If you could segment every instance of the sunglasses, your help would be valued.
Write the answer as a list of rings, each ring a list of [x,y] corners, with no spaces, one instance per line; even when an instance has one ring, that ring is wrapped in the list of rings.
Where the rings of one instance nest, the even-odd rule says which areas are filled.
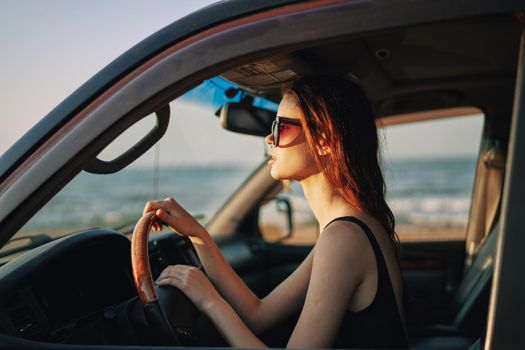
[[[289,145],[291,143],[297,138],[301,131],[301,124],[299,120],[279,116],[278,115],[272,124],[271,131],[273,142],[274,148],[280,145],[283,146]]]

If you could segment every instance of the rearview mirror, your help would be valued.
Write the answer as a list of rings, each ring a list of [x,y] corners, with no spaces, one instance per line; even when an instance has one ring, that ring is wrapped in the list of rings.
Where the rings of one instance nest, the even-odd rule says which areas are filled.
[[[265,136],[269,134],[273,120],[275,119],[275,112],[242,103],[229,102],[222,106],[219,115],[221,125],[224,129],[243,134],[259,136]]]

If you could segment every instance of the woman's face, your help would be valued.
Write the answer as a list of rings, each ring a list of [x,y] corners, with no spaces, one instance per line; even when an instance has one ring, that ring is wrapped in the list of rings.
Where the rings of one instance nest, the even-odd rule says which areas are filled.
[[[282,122],[279,129],[280,134],[278,147],[272,147],[270,151],[272,158],[269,162],[271,166],[271,176],[278,180],[282,180],[287,179],[300,181],[310,176],[319,172],[319,171],[314,159],[307,146],[304,131],[300,126],[289,124]],[[302,114],[293,97],[286,93],[280,102],[277,114],[280,118],[289,119],[300,121]],[[275,144],[271,134],[265,138],[265,142],[271,146]]]

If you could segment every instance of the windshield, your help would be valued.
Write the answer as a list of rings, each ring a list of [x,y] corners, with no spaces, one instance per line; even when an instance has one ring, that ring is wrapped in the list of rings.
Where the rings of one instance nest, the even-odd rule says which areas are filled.
[[[202,223],[206,223],[235,190],[264,159],[266,148],[262,138],[234,133],[222,129],[215,113],[226,101],[239,101],[243,93],[229,82],[218,77],[204,82],[170,104],[171,114],[170,125],[162,140],[135,162],[118,173],[106,175],[97,175],[85,172],[80,173],[44,206],[0,251],[0,255],[8,254],[19,247],[38,245],[49,239],[96,227],[113,228],[126,233],[130,232],[141,214],[146,201],[168,197],[175,198]],[[107,147],[99,157],[104,160],[111,160],[128,148],[150,130],[156,121],[152,114],[138,122]],[[261,99],[254,99],[257,105],[276,110],[276,105]]]

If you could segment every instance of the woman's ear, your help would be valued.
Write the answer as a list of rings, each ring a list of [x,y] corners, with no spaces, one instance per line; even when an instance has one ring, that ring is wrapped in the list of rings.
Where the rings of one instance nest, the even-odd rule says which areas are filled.
[[[327,155],[331,153],[331,149],[327,146],[322,146],[318,147],[318,154],[322,156]]]
[[[331,153],[331,149],[327,144],[326,137],[327,136],[323,133],[317,146],[317,148],[318,154],[322,156],[327,155]]]

